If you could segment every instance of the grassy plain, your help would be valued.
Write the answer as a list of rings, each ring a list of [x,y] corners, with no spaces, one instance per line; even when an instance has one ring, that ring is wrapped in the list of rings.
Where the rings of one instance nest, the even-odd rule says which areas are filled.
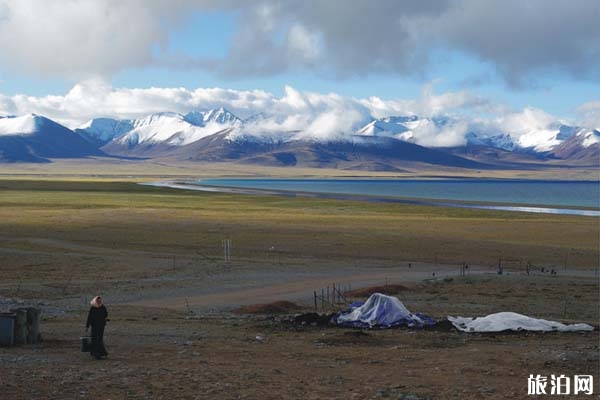
[[[136,171],[84,167],[74,170],[64,163],[43,175],[39,166],[3,168],[0,183],[0,307],[9,299],[40,304],[45,313],[42,323],[42,344],[0,350],[0,386],[6,399],[61,398],[207,399],[218,398],[276,399],[285,398],[449,398],[464,399],[526,397],[528,374],[592,374],[598,392],[598,332],[571,334],[470,335],[449,331],[372,331],[290,326],[271,316],[233,316],[222,310],[263,299],[279,300],[285,288],[310,302],[313,291],[331,282],[382,283],[387,278],[408,288],[397,294],[409,309],[442,318],[455,314],[473,316],[509,310],[544,318],[598,324],[598,277],[600,225],[597,218],[320,199],[197,192],[142,186],[135,182],[159,178],[264,174],[260,169],[180,169],[176,166]],[[77,349],[89,297],[102,292],[112,318],[107,329],[108,360],[95,363]],[[231,262],[224,262],[222,242],[232,240]],[[473,275],[456,277],[461,262],[469,263]],[[500,258],[509,274],[494,274]],[[304,171],[297,176],[325,176],[325,172]],[[523,271],[528,260],[535,268],[529,276]],[[540,270],[558,270],[556,277]],[[222,305],[218,313],[207,311]]]
[[[59,285],[66,275],[71,277],[70,286],[87,279],[91,286],[103,283],[89,280],[98,274],[115,279],[192,274],[204,269],[223,269],[222,239],[230,239],[233,244],[233,266],[266,264],[271,268],[329,268],[331,260],[340,264],[393,266],[413,262],[445,265],[463,263],[493,269],[502,257],[507,268],[523,270],[527,261],[539,268],[562,270],[572,268],[592,270],[597,267],[599,226],[596,218],[573,216],[532,214],[335,200],[193,192],[144,186],[126,182],[98,182],[51,180],[6,180],[0,180],[0,235],[3,260],[2,281],[14,290],[14,283],[43,275],[57,279],[52,284]]]

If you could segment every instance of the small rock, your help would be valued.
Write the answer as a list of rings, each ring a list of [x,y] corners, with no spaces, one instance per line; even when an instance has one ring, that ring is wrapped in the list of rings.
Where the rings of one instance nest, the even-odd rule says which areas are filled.
[[[484,395],[490,395],[496,392],[496,389],[492,387],[480,387],[479,390],[480,393]]]

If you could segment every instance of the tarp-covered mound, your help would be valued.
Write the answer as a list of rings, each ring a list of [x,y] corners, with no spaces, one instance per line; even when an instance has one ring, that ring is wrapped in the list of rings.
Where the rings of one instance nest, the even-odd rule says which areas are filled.
[[[375,293],[369,297],[367,301],[362,305],[353,309],[348,312],[343,312],[333,317],[332,321],[338,325],[348,327],[373,328],[387,328],[400,326],[417,327],[432,326],[437,322],[432,318],[419,313],[414,314],[409,311],[398,298],[379,293]]]
[[[557,331],[563,332],[576,331],[591,331],[595,328],[587,324],[581,323],[577,324],[567,325],[557,322],[534,318],[512,312],[502,312],[482,317],[475,318],[469,317],[454,317],[448,316],[448,320],[458,329],[465,332],[491,332],[514,331],[536,331],[540,332]]]

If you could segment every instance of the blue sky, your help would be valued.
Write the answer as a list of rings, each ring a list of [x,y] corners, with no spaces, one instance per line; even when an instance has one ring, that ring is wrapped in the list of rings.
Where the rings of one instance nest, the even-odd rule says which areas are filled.
[[[575,2],[554,1],[551,8],[544,2],[451,0],[445,1],[376,0],[338,1],[188,1],[137,0],[92,2],[65,0],[56,4],[39,0],[0,1],[0,112],[39,112],[40,102],[48,103],[48,96],[65,96],[79,83],[100,80],[115,90],[158,87],[195,89],[215,87],[240,91],[263,90],[277,97],[284,96],[287,85],[301,92],[330,93],[360,99],[374,96],[386,100],[416,101],[431,87],[436,94],[467,94],[494,106],[469,109],[471,102],[438,112],[455,112],[457,108],[471,114],[489,114],[535,108],[557,117],[586,120],[581,114],[582,107],[588,110],[600,100],[599,37],[600,2],[583,0]],[[31,102],[16,97],[21,94],[31,97]]]

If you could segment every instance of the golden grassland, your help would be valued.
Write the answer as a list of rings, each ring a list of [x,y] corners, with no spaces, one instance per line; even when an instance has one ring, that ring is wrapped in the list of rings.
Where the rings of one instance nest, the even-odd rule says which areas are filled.
[[[468,260],[473,263],[492,263],[502,256],[527,259],[536,264],[562,265],[568,251],[569,263],[576,266],[595,266],[597,261],[599,228],[598,219],[593,217],[536,214],[339,200],[194,192],[145,186],[123,182],[96,182],[0,180],[0,223],[2,236],[14,240],[21,238],[42,238],[94,244],[98,246],[154,251],[173,249],[192,252],[202,249],[209,252],[220,246],[221,238],[235,239],[237,250],[251,253],[274,245],[287,254],[322,256],[332,255],[354,257],[359,253],[364,255],[429,261],[436,255],[448,261]]]
[[[222,268],[222,239],[231,239],[240,270],[252,264],[266,270],[270,268],[308,270],[354,264],[391,266],[408,262],[436,264],[468,264],[493,268],[502,257],[509,268],[524,268],[526,261],[535,266],[562,270],[568,268],[593,270],[598,267],[600,226],[596,217],[535,214],[355,201],[199,192],[143,186],[132,182],[1,179],[0,184],[0,256],[2,260],[1,279],[14,291],[14,284],[42,277],[58,288],[77,271],[75,279],[86,280],[90,287],[141,278],[190,275]]]
[[[411,262],[432,265],[457,265],[463,262],[493,270],[500,260],[509,268],[522,270],[528,261],[536,268],[557,269],[574,268],[592,271],[598,268],[600,226],[596,217],[534,214],[342,200],[200,192],[142,186],[139,182],[161,179],[238,176],[322,177],[399,177],[403,174],[376,173],[317,169],[274,168],[230,164],[169,164],[156,161],[66,160],[49,164],[5,164],[0,171],[0,252],[2,288],[7,295],[60,296],[110,289],[116,285],[128,293],[162,287],[176,288],[210,285],[207,275],[283,271],[315,273],[352,266],[368,269],[372,267],[394,268]],[[549,177],[548,172],[524,171],[487,171],[488,177]],[[476,176],[478,171],[422,171],[415,176]],[[223,264],[223,239],[230,239],[233,244],[233,263]],[[584,170],[570,170],[556,178],[591,176]]]

